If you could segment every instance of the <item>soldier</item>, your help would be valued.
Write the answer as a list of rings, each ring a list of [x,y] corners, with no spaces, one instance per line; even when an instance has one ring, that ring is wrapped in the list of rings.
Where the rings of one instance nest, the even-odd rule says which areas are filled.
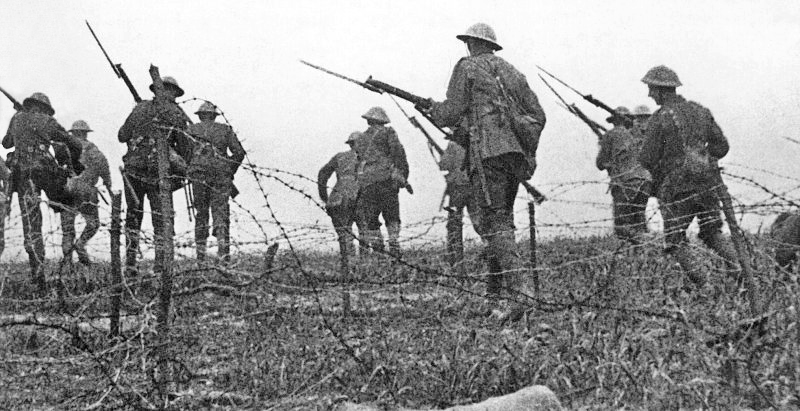
[[[647,124],[651,116],[651,112],[648,106],[644,105],[640,105],[634,108],[633,116],[634,120],[633,125],[636,130],[643,136],[646,134]]]
[[[631,112],[625,107],[617,107],[617,115],[608,116],[607,121],[615,126],[605,134],[600,141],[600,148],[596,161],[596,165],[599,170],[607,170],[610,180],[610,189],[613,201],[614,231],[619,238],[636,243],[640,242],[640,236],[647,231],[645,212],[649,197],[651,180],[650,173],[639,163],[638,158],[643,140],[643,136],[634,125],[629,129],[624,126],[627,117]]]
[[[646,137],[640,156],[640,163],[651,172],[660,203],[667,243],[666,251],[674,255],[689,278],[699,289],[705,282],[705,276],[699,269],[699,265],[690,252],[685,231],[694,218],[698,218],[700,230],[699,237],[706,245],[722,257],[731,271],[738,270],[736,254],[731,243],[721,232],[720,201],[715,191],[723,187],[717,161],[729,152],[729,144],[709,110],[697,103],[686,100],[676,93],[676,88],[682,85],[676,73],[664,65],[651,68],[641,81],[649,86],[649,95],[660,107],[649,120]]]
[[[42,264],[45,258],[45,251],[41,228],[42,214],[39,204],[41,190],[43,186],[60,177],[66,182],[66,176],[53,176],[54,172],[61,169],[49,151],[53,142],[64,142],[72,153],[80,153],[80,142],[68,134],[64,128],[52,117],[55,112],[46,94],[36,92],[23,101],[24,109],[16,113],[12,118],[7,132],[2,143],[6,149],[15,147],[15,159],[12,173],[14,181],[10,182],[16,189],[23,222],[24,246],[28,255],[32,279],[43,293],[47,290]]]
[[[464,161],[466,154],[465,149],[456,143],[450,141],[441,157],[439,164],[440,170],[448,172],[445,177],[446,183],[445,193],[449,198],[447,210],[448,214],[447,227],[447,247],[449,264],[453,266],[462,261],[464,257],[463,234],[463,212],[466,208],[474,229],[480,236],[482,232],[481,227],[480,211],[476,200],[470,188],[470,182],[464,167]]]
[[[466,33],[455,37],[466,43],[470,55],[459,60],[454,69],[449,83],[445,101],[432,103],[430,113],[437,125],[451,127],[466,125],[468,132],[456,137],[456,142],[467,149],[467,170],[472,191],[480,206],[481,226],[488,244],[487,249],[490,271],[487,287],[487,296],[498,297],[510,271],[519,269],[520,263],[514,236],[513,205],[520,183],[531,178],[535,167],[535,154],[540,134],[547,120],[535,94],[530,88],[524,75],[494,52],[502,49],[491,27],[483,23],[477,23],[467,29]],[[513,284],[518,284],[521,278],[513,278]]]
[[[360,233],[362,243],[378,251],[383,251],[383,238],[381,234],[379,216],[382,216],[387,227],[389,247],[389,252],[397,257],[400,253],[399,240],[400,227],[399,198],[399,188],[405,187],[411,192],[407,182],[409,168],[405,151],[394,129],[385,125],[391,122],[382,107],[372,107],[362,117],[368,122],[368,128],[355,141],[353,146],[359,161],[357,176],[359,191],[357,203],[360,225],[364,232]]]
[[[91,264],[91,260],[85,248],[86,243],[98,232],[99,222],[98,207],[99,197],[96,185],[100,178],[109,193],[113,192],[108,162],[106,158],[94,143],[88,141],[88,133],[93,131],[84,120],[76,120],[69,131],[82,142],[82,150],[79,160],[82,170],[80,174],[67,180],[66,191],[75,198],[70,207],[66,207],[61,211],[62,241],[63,257],[71,263],[73,250],[77,252],[80,263],[87,266]],[[84,217],[86,224],[77,242],[75,242],[75,219],[78,212]]]
[[[356,210],[356,201],[358,193],[357,171],[358,159],[353,147],[354,142],[362,136],[362,132],[352,132],[345,143],[350,146],[350,150],[338,153],[326,164],[319,171],[317,180],[319,197],[325,204],[326,211],[331,219],[337,234],[340,248],[340,259],[343,272],[348,269],[348,259],[352,252],[352,242],[354,238],[352,232],[352,225],[358,221]],[[333,173],[336,173],[336,183],[329,196],[327,190],[327,183]]]
[[[184,132],[190,119],[174,100],[185,93],[173,77],[163,77],[164,93],[170,102],[165,107],[158,107],[154,100],[145,100],[136,105],[118,132],[118,141],[127,144],[128,150],[123,157],[126,201],[127,205],[126,222],[126,273],[130,275],[138,274],[136,263],[145,196],[149,199],[153,226],[156,239],[156,263],[162,262],[162,249],[159,238],[165,230],[162,219],[162,211],[172,215],[173,210],[163,210],[159,195],[156,142],[160,138],[166,138],[170,147],[170,170],[172,187],[180,187],[180,178],[174,176],[186,175],[186,162],[191,150],[190,142]],[[156,271],[161,271],[163,267],[155,266]]]
[[[785,270],[789,270],[797,258],[797,251],[800,250],[800,214],[787,212],[780,214],[771,226],[770,232],[770,236],[775,244],[775,259],[778,267]]]
[[[216,105],[205,101],[196,112],[201,122],[190,125],[188,131],[194,138],[193,154],[189,168],[189,177],[193,185],[194,205],[196,210],[195,237],[197,259],[202,261],[206,254],[206,240],[209,234],[209,208],[213,219],[213,235],[218,239],[218,255],[223,262],[230,261],[230,220],[229,199],[232,195],[234,176],[245,156],[245,151],[233,130],[229,125],[215,122],[218,113]]]

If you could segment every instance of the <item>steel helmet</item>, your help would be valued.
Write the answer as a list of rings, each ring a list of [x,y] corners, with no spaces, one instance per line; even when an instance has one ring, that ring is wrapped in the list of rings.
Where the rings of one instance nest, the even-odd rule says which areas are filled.
[[[366,113],[362,115],[362,118],[375,121],[384,124],[391,122],[384,109],[380,107],[376,106],[369,109]]]
[[[55,112],[52,106],[48,97],[44,93],[38,92],[34,92],[31,96],[23,100],[23,106],[27,108],[32,104],[38,104],[46,109],[47,113],[52,116]]]
[[[614,110],[616,114],[614,115],[609,116],[606,120],[607,122],[611,122],[616,118],[620,118],[622,117],[631,115],[630,111],[627,107],[623,106],[619,106]]]
[[[83,120],[76,120],[72,125],[70,130],[68,131],[80,131],[91,132],[93,131],[89,126],[87,122]]]
[[[347,144],[353,143],[363,135],[363,133],[357,131],[352,133],[351,133],[348,137],[346,141]]]
[[[641,80],[644,83],[652,86],[673,87],[678,87],[682,85],[676,73],[671,69],[663,65],[659,65],[650,69]]]
[[[640,105],[636,107],[635,106],[633,114],[637,116],[647,116],[651,115],[651,111],[647,105]]]
[[[488,43],[496,50],[502,50],[502,47],[498,44],[494,30],[487,24],[483,23],[476,23],[469,27],[464,34],[457,35],[456,38],[466,42],[467,39],[472,38],[482,40]]]
[[[164,76],[163,78],[162,76],[162,81],[165,87],[167,86],[171,86],[177,89],[178,92],[176,96],[177,97],[184,95],[184,90],[180,87],[178,83],[173,77],[169,76]],[[149,87],[151,91],[155,91],[154,90],[152,83]]]
[[[206,113],[210,113],[216,115],[220,114],[219,113],[216,106],[213,103],[205,101],[199,108],[195,113],[195,114]]]

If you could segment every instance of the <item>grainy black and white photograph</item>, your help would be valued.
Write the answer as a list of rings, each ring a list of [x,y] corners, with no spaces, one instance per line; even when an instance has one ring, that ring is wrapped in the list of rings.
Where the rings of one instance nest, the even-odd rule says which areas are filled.
[[[792,0],[438,1],[208,1],[0,0],[0,410],[492,410],[800,410],[800,279],[796,262],[800,239],[800,3]]]

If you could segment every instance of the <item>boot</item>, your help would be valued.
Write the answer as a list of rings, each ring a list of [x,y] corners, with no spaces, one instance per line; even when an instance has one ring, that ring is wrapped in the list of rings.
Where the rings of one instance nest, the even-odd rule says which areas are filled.
[[[206,245],[205,240],[201,240],[203,241],[197,241],[196,244],[196,259],[199,261],[204,261],[206,256]]]
[[[681,267],[687,276],[698,288],[702,288],[706,280],[705,276],[697,266],[697,262],[694,258],[688,246],[682,244],[677,246],[672,252]]]
[[[399,222],[395,222],[387,224],[388,237],[389,253],[395,257],[400,258],[401,252],[399,242],[399,236],[401,227]]]

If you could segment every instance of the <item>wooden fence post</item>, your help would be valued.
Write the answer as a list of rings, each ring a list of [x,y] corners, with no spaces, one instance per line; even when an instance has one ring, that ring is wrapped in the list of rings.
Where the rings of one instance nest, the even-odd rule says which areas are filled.
[[[121,229],[121,192],[118,191],[111,194],[112,209],[111,210],[111,242],[110,246],[111,254],[111,286],[112,292],[110,302],[111,307],[110,320],[110,336],[113,338],[119,336],[120,311],[122,288],[120,245]]]

